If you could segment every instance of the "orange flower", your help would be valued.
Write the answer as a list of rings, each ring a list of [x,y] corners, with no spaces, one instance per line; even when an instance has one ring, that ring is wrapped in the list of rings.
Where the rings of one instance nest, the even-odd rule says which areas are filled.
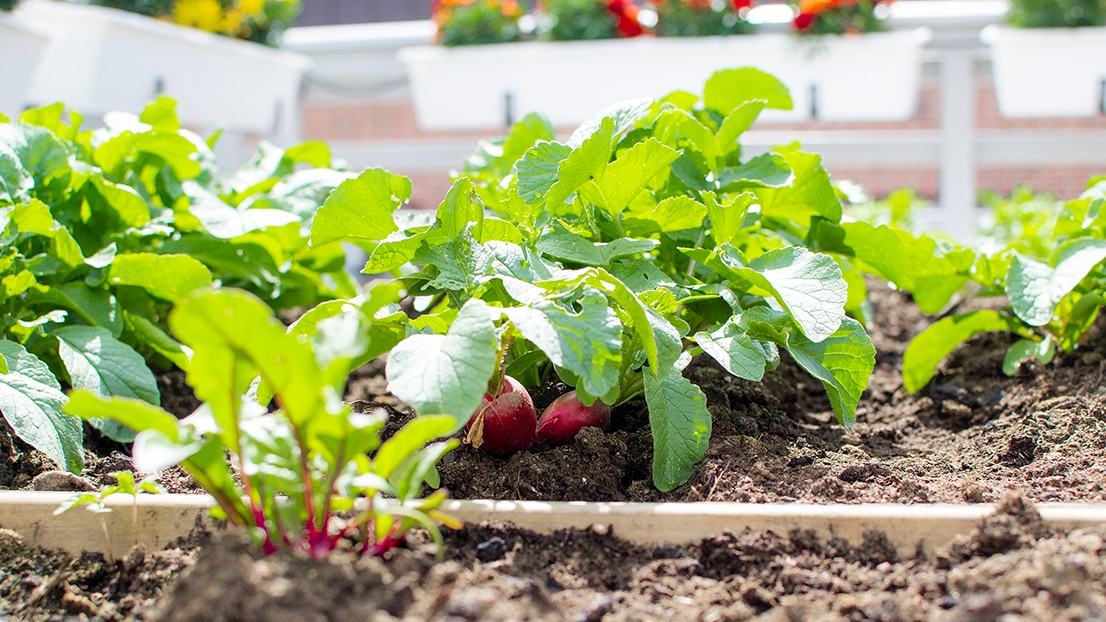
[[[801,0],[799,8],[800,10],[800,15],[804,14],[808,14],[812,17],[822,12],[835,7],[838,4],[837,0]]]

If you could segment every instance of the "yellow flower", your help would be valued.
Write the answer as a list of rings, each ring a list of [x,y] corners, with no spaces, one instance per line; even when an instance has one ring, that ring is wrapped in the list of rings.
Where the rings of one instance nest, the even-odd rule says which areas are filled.
[[[220,31],[227,35],[238,36],[247,17],[243,10],[239,9],[231,9],[226,12]]]
[[[239,0],[238,5],[239,9],[248,16],[257,15],[264,12],[265,0]]]
[[[173,6],[172,17],[174,22],[181,25],[197,28],[209,32],[219,32],[223,23],[223,12],[219,0],[177,0]]]

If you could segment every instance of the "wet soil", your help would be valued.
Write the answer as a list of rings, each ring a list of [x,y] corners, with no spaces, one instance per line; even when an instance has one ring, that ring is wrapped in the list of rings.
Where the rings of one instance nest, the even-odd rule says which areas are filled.
[[[905,344],[930,322],[898,291],[874,290],[874,322],[868,327],[877,348],[877,367],[850,430],[838,426],[820,385],[787,361],[760,384],[732,378],[707,361],[690,367],[686,374],[704,390],[714,421],[711,449],[689,483],[663,494],[650,485],[651,443],[644,403],[632,402],[615,410],[609,431],[585,430],[574,445],[555,448],[539,446],[510,458],[495,458],[463,445],[448,457],[440,475],[454,497],[499,499],[844,503],[1001,502],[1002,510],[973,533],[928,558],[902,559],[874,533],[862,543],[825,542],[807,534],[740,531],[683,546],[644,548],[629,544],[603,528],[542,536],[500,525],[479,525],[448,533],[444,564],[435,564],[424,542],[414,541],[385,560],[342,557],[319,563],[287,554],[261,559],[234,540],[138,555],[119,562],[26,550],[13,535],[0,533],[0,620],[130,619],[153,620],[741,620],[1081,620],[1106,618],[1106,529],[1052,533],[1040,522],[1035,502],[1106,502],[1106,325],[1101,320],[1078,350],[1045,367],[1032,364],[1011,378],[1001,374],[1002,354],[1010,342],[1000,334],[980,337],[953,352],[927,390],[913,396],[903,391],[900,367]],[[0,487],[29,489],[47,464],[18,441],[0,434]],[[398,422],[408,415],[405,406],[387,394],[379,361],[360,371],[346,396],[360,408],[387,407]],[[124,448],[106,446],[103,459],[92,455],[83,482],[98,485],[108,472],[129,467]],[[196,490],[185,474],[169,473],[162,477],[176,491]],[[556,396],[552,391],[534,396],[539,408]]]

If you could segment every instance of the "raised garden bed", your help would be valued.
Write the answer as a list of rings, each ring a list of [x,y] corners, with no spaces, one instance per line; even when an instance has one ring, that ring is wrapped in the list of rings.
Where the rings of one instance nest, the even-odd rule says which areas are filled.
[[[142,554],[130,551],[129,499],[112,514],[121,562],[105,563],[100,554],[30,552],[8,537],[0,549],[6,575],[0,585],[10,605],[3,613],[34,620],[81,613],[112,619],[187,619],[217,601],[221,612],[250,611],[244,619],[275,619],[277,609],[298,619],[374,615],[405,619],[644,619],[674,615],[682,618],[741,619],[764,613],[808,619],[949,619],[1018,614],[1032,618],[1082,619],[1102,611],[1106,582],[1106,538],[1102,503],[1106,498],[1102,376],[1104,343],[1097,331],[1086,348],[1048,368],[1034,366],[1016,378],[1002,376],[999,343],[982,337],[955,352],[931,392],[915,396],[903,392],[897,370],[902,347],[925,322],[902,294],[876,289],[876,322],[870,329],[881,356],[857,423],[849,433],[830,423],[832,413],[813,387],[801,386],[783,368],[760,385],[738,380],[703,383],[703,377],[724,378],[706,365],[691,369],[715,404],[715,436],[707,457],[691,482],[664,496],[648,486],[648,472],[626,466],[647,458],[633,440],[641,406],[628,405],[614,413],[619,424],[610,434],[588,433],[576,444],[556,449],[538,448],[509,459],[491,458],[463,446],[443,468],[443,481],[464,496],[571,500],[728,501],[775,502],[759,505],[712,504],[713,517],[691,505],[458,503],[450,508],[471,523],[461,532],[446,532],[446,564],[437,565],[418,539],[385,559],[312,561],[285,554],[259,560],[235,542],[154,552],[154,548],[194,528],[205,498],[172,502],[174,518],[158,517],[160,533]],[[404,409],[385,393],[376,366],[369,365],[346,398]],[[99,517],[78,509],[58,518],[85,525],[76,533],[92,551],[100,547]],[[110,455],[85,475],[92,481],[125,465],[124,457]],[[57,496],[46,498],[19,520],[48,520]],[[20,464],[36,463],[18,441],[7,449]],[[29,487],[28,474],[8,474],[5,484]],[[150,496],[141,500],[144,513],[165,502]],[[476,521],[514,507],[491,524]],[[35,528],[23,527],[27,544],[35,543]],[[881,501],[899,505],[830,505]],[[586,468],[587,483],[569,465]],[[981,523],[995,501],[1000,510]],[[165,477],[172,488],[187,484]],[[515,519],[524,529],[502,524]]]

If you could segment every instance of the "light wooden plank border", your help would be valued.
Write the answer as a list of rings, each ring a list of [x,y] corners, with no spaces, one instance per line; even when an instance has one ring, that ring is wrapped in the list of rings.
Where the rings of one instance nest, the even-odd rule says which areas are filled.
[[[903,557],[913,557],[918,550],[928,553],[950,542],[955,536],[967,534],[995,509],[991,504],[888,504],[832,505],[703,503],[664,503],[660,504],[457,500],[446,503],[445,511],[469,524],[492,519],[541,533],[567,528],[586,528],[596,524],[608,526],[614,534],[633,542],[649,545],[682,545],[728,531],[738,532],[746,528],[772,531],[783,536],[795,528],[815,531],[821,538],[839,537],[858,544],[867,531],[882,531]],[[100,521],[104,517],[115,555],[124,555],[136,538],[151,548],[161,548],[198,527],[213,529],[217,523],[206,516],[213,500],[205,495],[139,495],[137,532],[132,524],[132,498],[121,495],[107,499],[113,512],[101,515],[78,508],[57,516],[53,514],[70,493],[0,491],[0,527],[20,533],[27,544],[71,550],[106,551],[106,544]],[[1047,523],[1060,531],[1106,525],[1106,504],[1040,504],[1035,506]]]

